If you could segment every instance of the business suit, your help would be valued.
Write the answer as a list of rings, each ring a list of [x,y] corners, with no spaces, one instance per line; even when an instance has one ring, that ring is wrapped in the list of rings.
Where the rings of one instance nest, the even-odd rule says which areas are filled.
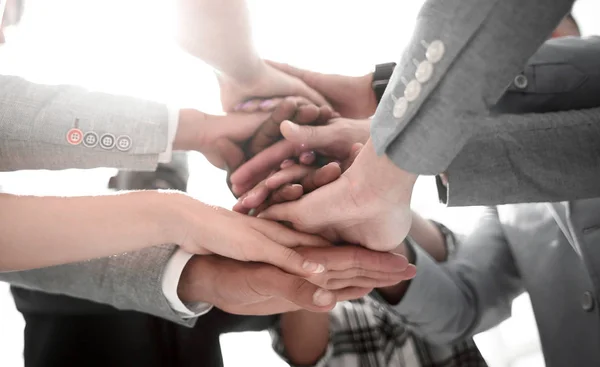
[[[415,246],[416,262],[419,271],[401,302],[394,308],[416,332],[433,342],[444,343],[465,338],[494,326],[509,316],[513,299],[526,290],[531,297],[547,366],[590,366],[600,364],[600,309],[597,301],[600,294],[600,253],[597,246],[600,239],[600,199],[595,198],[555,204],[523,204],[488,207],[473,232],[467,236],[456,255],[456,259],[443,264],[437,264],[422,250]],[[600,38],[570,39],[551,41],[544,46],[549,48],[536,55],[525,73],[534,82],[525,88],[512,87],[497,109],[522,113],[590,106],[597,102],[587,94],[600,92],[600,81],[594,62],[600,52]],[[536,74],[531,68],[541,70],[550,67],[550,73],[541,72]],[[547,87],[552,92],[546,95]]]
[[[0,76],[0,171],[26,169],[53,169],[110,167],[143,170],[155,170],[161,154],[166,152],[168,147],[169,120],[174,118],[165,105],[128,97],[91,92],[71,86],[38,85],[15,76]]]
[[[554,39],[546,42],[530,60],[521,76],[525,77],[525,88],[517,87],[513,82],[506,93],[492,111],[502,117],[492,122],[497,128],[497,135],[481,133],[471,139],[447,169],[450,177],[450,187],[447,194],[442,187],[441,199],[451,205],[484,205],[533,201],[556,201],[599,196],[597,184],[600,162],[600,126],[597,122],[600,115],[598,94],[600,90],[600,72],[597,66],[600,55],[600,40],[597,36],[578,40],[572,38]],[[560,116],[559,123],[549,130],[545,120],[538,119],[546,112],[554,118]],[[550,138],[553,143],[549,146],[539,140],[541,132]]]
[[[378,153],[386,153],[401,169],[420,174],[436,174],[450,170],[449,205],[496,204],[535,201],[551,201],[600,196],[600,187],[588,184],[590,178],[598,179],[600,129],[595,123],[600,113],[600,108],[591,108],[577,111],[522,114],[499,113],[493,109],[509,85],[571,7],[572,0],[535,0],[531,1],[505,0],[431,0],[426,2],[418,18],[413,37],[397,67],[375,115],[371,129],[372,140]],[[491,168],[511,162],[514,154],[524,166],[534,166],[543,163],[542,169],[525,172],[514,170],[509,181],[499,181],[500,175]],[[498,179],[493,186],[503,195],[486,192],[487,175]],[[539,152],[564,151],[562,159],[557,159],[557,154],[539,157]],[[458,194],[457,200],[453,199],[453,191]],[[484,159],[485,163],[477,163],[476,159]],[[419,68],[424,61],[430,63]],[[511,168],[505,167],[502,174]]]
[[[11,283],[16,306],[26,320],[24,347],[25,367],[46,367],[72,365],[124,367],[221,366],[222,360],[219,339],[220,334],[235,331],[265,330],[275,322],[275,316],[258,317],[231,315],[216,309],[198,318],[185,318],[168,304],[161,286],[166,264],[175,251],[175,246],[165,245],[123,255],[73,264],[29,271],[0,274],[0,279]],[[158,187],[186,190],[188,175],[186,154],[174,154],[172,162],[159,165],[156,172],[121,172],[110,181],[114,189],[150,189]]]

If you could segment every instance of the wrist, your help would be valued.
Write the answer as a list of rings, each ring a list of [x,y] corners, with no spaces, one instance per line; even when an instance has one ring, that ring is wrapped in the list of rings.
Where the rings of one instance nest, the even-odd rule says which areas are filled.
[[[354,191],[355,197],[364,197],[365,201],[368,201],[374,197],[380,198],[392,205],[409,204],[412,195],[412,191],[418,175],[416,175],[405,171],[396,166],[386,154],[378,157],[370,139],[363,148],[353,164],[345,173],[353,184],[351,188]]]
[[[141,191],[133,192],[134,201],[128,206],[136,211],[134,220],[144,224],[145,228],[152,228],[156,231],[146,231],[150,236],[148,246],[154,246],[164,244],[175,243],[182,238],[180,222],[179,207],[176,203],[181,201],[182,198],[187,198],[187,195],[174,191],[146,190],[148,191]]]
[[[195,109],[181,109],[179,112],[179,117],[177,129],[173,143],[173,150],[196,151],[200,151],[205,139],[205,130],[201,127],[205,126],[208,115]]]
[[[214,268],[211,261],[212,257],[209,255],[195,255],[186,264],[181,274],[177,288],[177,293],[180,300],[185,304],[203,302],[203,303],[214,304],[214,299],[212,291],[214,282]],[[200,268],[200,272],[195,270]]]

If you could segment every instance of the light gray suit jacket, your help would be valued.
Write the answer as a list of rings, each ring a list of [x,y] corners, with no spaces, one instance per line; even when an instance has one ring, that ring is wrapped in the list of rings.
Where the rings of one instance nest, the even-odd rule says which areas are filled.
[[[65,295],[94,302],[124,310],[132,310],[150,314],[188,326],[194,326],[196,319],[184,318],[170,307],[164,295],[161,283],[166,264],[177,248],[173,245],[163,245],[135,252],[72,264],[19,272],[0,273],[0,281],[8,282],[14,287],[24,289],[13,289],[13,295],[18,309],[23,312],[54,314],[86,314],[106,312],[105,306],[91,304],[77,300],[53,295]],[[170,188],[184,190],[189,176],[186,154],[179,152],[174,154],[172,162],[168,164],[160,164],[155,172],[121,172],[115,181],[114,188],[123,190],[132,189],[151,189],[158,179],[162,187],[166,181]]]
[[[600,307],[598,303],[600,292],[600,230],[600,199],[588,199],[570,203],[568,207],[561,204],[520,204],[488,208],[475,229],[460,246],[455,259],[444,264],[436,264],[423,250],[416,249],[418,271],[401,303],[394,307],[416,333],[435,343],[448,343],[470,337],[495,325],[510,316],[513,298],[527,290],[531,298],[547,366],[598,366],[600,362]],[[559,227],[559,220],[564,226],[573,246]],[[580,252],[580,257],[574,247]]]
[[[378,153],[387,153],[396,164],[406,170],[421,174],[437,174],[451,168],[450,204],[483,204],[572,199],[600,195],[600,186],[581,183],[593,175],[598,176],[600,130],[595,123],[600,115],[600,110],[594,109],[558,113],[502,114],[492,110],[511,82],[572,6],[573,0],[428,0],[419,15],[413,38],[396,69],[372,123],[371,136]],[[411,98],[417,97],[404,108],[397,106],[404,99],[406,84],[415,79],[416,64],[426,59],[426,51],[437,39],[444,45],[442,52],[440,47],[432,54],[443,55],[434,65],[433,73],[429,80],[420,84],[420,93],[408,93]],[[513,168],[510,180],[496,182],[495,188],[501,187],[502,195],[472,189],[486,186],[487,182],[479,176],[495,175],[495,165],[501,165],[504,174],[517,157],[521,166]],[[455,189],[473,193],[454,202],[452,196]],[[541,169],[522,172],[519,168],[539,165]],[[546,154],[553,150],[565,153],[557,160],[558,153]]]
[[[510,315],[512,300],[520,293],[528,290],[532,301],[546,360],[547,366],[590,366],[600,364],[600,308],[598,303],[600,292],[600,199],[586,199],[565,204],[520,204],[488,208],[475,229],[462,244],[454,260],[438,265],[421,249],[415,248],[418,272],[401,303],[394,308],[402,315],[415,331],[434,342],[446,343],[468,337],[495,325]],[[497,107],[502,110],[517,113],[589,107],[599,103],[596,97],[600,94],[600,72],[595,64],[600,58],[600,38],[555,40],[548,42],[533,59],[525,73],[532,82],[526,91],[512,88]],[[513,167],[521,167],[522,162],[513,160]],[[501,166],[494,166],[501,172],[506,172]]]
[[[39,85],[14,76],[0,76],[0,170],[5,171],[24,169],[54,169],[108,167],[148,170],[156,169],[158,155],[166,150],[169,120],[168,111],[164,105],[122,96],[90,92],[78,87]]]

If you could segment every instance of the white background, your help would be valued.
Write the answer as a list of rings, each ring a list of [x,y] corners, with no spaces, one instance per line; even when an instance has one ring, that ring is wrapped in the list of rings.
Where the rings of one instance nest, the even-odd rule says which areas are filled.
[[[149,0],[27,0],[26,14],[21,26],[9,34],[9,44],[0,49],[0,68],[3,73],[14,73],[39,82],[80,84],[92,89],[131,95],[218,112],[218,95],[215,82],[209,70],[202,64],[182,54],[169,42],[172,21],[169,1]],[[367,72],[376,63],[397,60],[408,38],[420,1],[366,0],[262,0],[250,1],[256,42],[263,56],[326,72],[355,75]],[[477,342],[492,366],[543,366],[534,320],[527,297],[523,295],[513,304],[514,316],[498,328],[477,337]],[[27,193],[64,194],[93,193],[103,189],[112,170],[100,169],[91,171],[27,172],[0,174],[0,184],[5,191]],[[270,350],[268,334],[260,333],[231,334],[222,338],[226,366],[284,366]],[[21,366],[23,319],[15,310],[6,285],[0,283],[0,366]],[[192,154],[191,163],[193,168],[189,186],[192,194],[208,203],[230,207],[234,201],[224,184],[224,174],[211,167],[200,155]],[[437,202],[437,196],[431,179],[422,179],[415,194],[413,206],[427,216],[442,220],[456,230],[468,231],[479,209],[444,209]],[[575,13],[585,34],[600,34],[600,25],[595,17],[597,6],[595,0],[579,0]]]

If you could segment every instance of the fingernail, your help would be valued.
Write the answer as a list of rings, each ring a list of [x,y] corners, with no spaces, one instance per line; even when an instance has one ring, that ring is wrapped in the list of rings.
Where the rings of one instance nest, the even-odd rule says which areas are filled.
[[[303,269],[314,274],[317,274],[322,273],[325,271],[325,267],[321,264],[307,260],[302,264]]]
[[[256,196],[256,193],[254,192],[250,192],[242,201],[242,205],[247,206],[248,204],[248,199],[250,199]]]
[[[333,293],[329,291],[322,289],[318,289],[313,295],[313,303],[317,306],[318,306],[322,307],[327,306],[334,302],[335,302],[335,297]]]
[[[241,108],[242,110],[246,110],[245,109],[253,104],[253,101],[248,101],[244,103]]]
[[[302,153],[300,158],[302,159],[306,159],[313,158],[315,155],[314,151],[307,151],[309,152],[304,152]]]
[[[266,100],[260,103],[260,107],[264,109],[268,109],[269,108],[273,105],[273,101],[269,99],[270,100]]]
[[[283,169],[290,167],[294,164],[294,161],[290,159],[286,159],[281,163],[280,168]]]
[[[292,131],[297,132],[299,130],[299,126],[296,124],[288,120],[285,121],[285,122]]]

